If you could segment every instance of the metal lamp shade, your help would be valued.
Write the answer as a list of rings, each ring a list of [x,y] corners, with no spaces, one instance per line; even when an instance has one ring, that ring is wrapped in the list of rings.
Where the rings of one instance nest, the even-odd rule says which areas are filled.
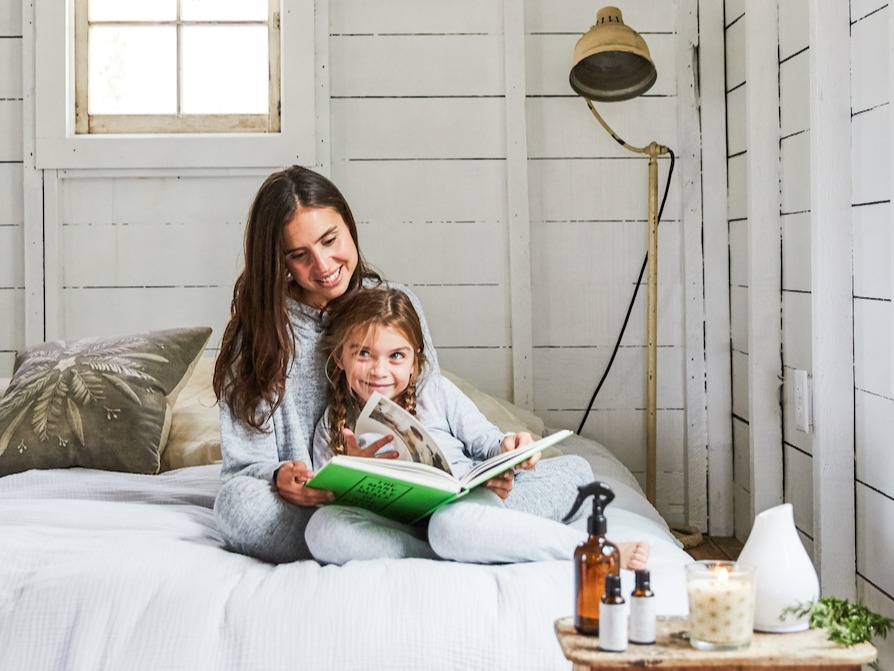
[[[632,99],[646,92],[657,80],[657,72],[644,39],[635,31],[623,23],[621,11],[615,7],[604,7],[598,11],[596,22],[578,41],[574,50],[574,61],[569,77],[571,87],[578,94],[592,100],[612,102]]]

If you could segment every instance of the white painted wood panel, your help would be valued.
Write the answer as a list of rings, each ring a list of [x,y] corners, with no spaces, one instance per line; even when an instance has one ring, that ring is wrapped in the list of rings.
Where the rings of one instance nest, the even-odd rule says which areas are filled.
[[[890,58],[880,57],[879,50],[869,45],[885,45],[890,38],[888,32],[890,23],[888,17],[889,7],[883,7],[878,11],[851,26],[851,107],[854,114],[873,108],[890,101]]]
[[[421,3],[417,0],[379,0],[373,3],[366,0],[339,0],[330,2],[330,25],[332,35],[349,34],[374,35],[387,34],[501,33],[503,24],[502,3],[495,0],[453,0],[449,3]]]
[[[734,482],[745,490],[750,492],[752,488],[752,472],[748,449],[747,450],[749,429],[747,422],[738,420],[734,423],[735,431],[734,435],[736,448],[733,450]]]
[[[548,3],[541,0],[525,0],[526,28],[529,32],[576,33],[585,33],[595,21],[598,9],[605,5],[571,0],[552,0]],[[624,23],[644,35],[645,39],[651,44],[652,36],[648,33],[665,32],[676,23],[675,3],[665,2],[657,3],[652,0],[626,0],[621,7]]]
[[[808,47],[809,42],[808,33],[808,0],[780,0],[778,4],[779,10],[779,57],[782,62],[796,53]]]
[[[745,421],[749,421],[749,380],[747,375],[748,359],[748,354],[733,349],[731,356],[732,364],[732,400],[733,414]]]
[[[856,489],[856,527],[857,549],[857,570],[860,575],[887,594],[894,594],[894,571],[891,571],[891,558],[894,554],[894,534],[890,533],[894,526],[894,500],[857,482]],[[846,534],[848,530],[840,529],[839,534]],[[889,533],[878,533],[886,529]]]
[[[810,291],[811,266],[810,217],[809,212],[782,215],[782,243],[783,265],[782,286],[783,290],[796,291]]]
[[[22,3],[14,1],[0,3],[0,36],[22,36]]]
[[[18,163],[0,163],[0,205],[0,226],[22,226],[24,219],[23,188],[23,165]],[[0,253],[15,253],[21,256],[21,249],[14,250],[0,248],[4,250]]]
[[[23,248],[23,227],[19,225],[0,225],[0,288],[5,289],[24,289],[24,261],[22,252]],[[17,317],[6,313],[3,318],[13,321],[18,321]],[[0,340],[0,346],[2,346],[2,340]]]
[[[804,453],[787,444],[784,448],[785,470],[785,500],[792,504],[796,527],[803,533],[812,538],[814,534],[813,507],[813,465],[811,456]]]
[[[531,65],[527,70],[527,91],[529,96],[576,96],[569,83],[569,74],[573,61],[574,46],[581,35],[575,34],[538,33],[529,35],[526,42],[527,60]],[[658,74],[657,80],[644,96],[648,98],[677,95],[677,74],[674,65],[678,37],[672,33],[642,35],[645,39]],[[581,34],[588,28],[581,27]],[[626,23],[626,10],[623,16]]]
[[[434,97],[503,95],[505,91],[502,51],[502,35],[486,34],[439,35],[424,34],[420,35],[365,35],[333,36],[329,42],[333,97]]]
[[[894,493],[894,461],[891,457],[891,438],[894,434],[894,399],[859,390],[855,391],[856,476],[859,481],[882,492]]]
[[[585,409],[611,355],[611,347],[591,348],[535,347],[535,404],[537,408],[557,410]],[[593,406],[608,409],[638,408],[643,410],[646,404],[645,355],[644,345],[639,347],[623,347],[619,350],[611,371]],[[682,408],[683,358],[682,348],[659,347],[658,352],[658,406],[660,410]],[[559,379],[553,371],[569,371]]]
[[[726,94],[727,152],[730,156],[743,153],[747,149],[746,136],[746,122],[747,118],[746,99],[747,86],[741,86]]]
[[[805,50],[780,64],[780,133],[783,138],[810,128],[809,89],[809,51]],[[783,178],[783,186],[787,185]]]
[[[403,283],[445,285],[504,285],[508,280],[508,254],[504,254],[506,247],[506,231],[504,222],[441,222],[423,221],[386,223],[382,220],[359,225],[359,235],[365,258],[388,279]],[[433,254],[438,262],[430,262]]]
[[[727,166],[728,170],[728,182],[729,186],[728,197],[729,219],[745,219],[747,215],[747,195],[748,191],[747,154],[740,154],[729,159]]]
[[[486,393],[502,398],[510,398],[513,390],[511,355],[511,348],[480,348],[444,347],[436,344],[440,365],[442,369],[455,374],[468,381]]]
[[[510,341],[508,309],[508,291],[502,286],[464,286],[410,285],[423,304],[435,346],[464,347],[507,347]],[[461,318],[457,313],[457,306],[461,306]]]
[[[891,162],[887,153],[878,149],[882,147],[889,147],[891,142],[890,111],[885,105],[853,116],[851,128],[852,158],[851,186],[853,203],[862,204],[889,200],[891,195]]]
[[[733,22],[741,19],[745,12],[746,0],[724,0],[724,4],[726,24],[729,25]]]
[[[748,288],[736,285],[730,287],[730,343],[732,348],[738,352],[747,353],[749,348],[747,321]]]
[[[501,159],[505,157],[504,101],[500,98],[452,99],[368,99],[333,99],[331,106],[331,119],[333,156],[348,160],[416,159]]]
[[[729,91],[745,83],[746,79],[745,70],[745,21],[740,19],[726,29],[726,90]]]
[[[785,443],[796,448],[809,455],[813,455],[813,433],[806,433],[796,428],[795,396],[794,391],[794,368],[787,364],[784,368],[783,373],[784,378],[783,383],[783,439]],[[808,475],[812,483],[812,473]],[[812,378],[810,382],[812,388]]]
[[[506,213],[506,167],[502,161],[434,161],[338,161],[333,164],[332,178],[349,202],[358,225],[369,223],[371,235],[377,235],[376,228],[394,223],[431,223],[435,224],[490,223],[503,221]],[[360,241],[365,248],[368,241],[366,237]]]
[[[744,543],[747,539],[753,523],[753,518],[754,512],[751,500],[751,493],[740,485],[735,483],[734,489],[735,525],[735,536],[740,542]]]
[[[10,161],[21,162],[23,158],[22,122],[23,104],[20,100],[0,99],[0,129],[4,129],[0,136],[0,161]]]
[[[18,38],[0,38],[0,99],[22,99],[22,40]]]
[[[107,336],[128,334],[166,328],[198,326],[210,326],[214,330],[207,348],[217,348],[228,317],[228,309],[233,287],[180,287],[154,289],[124,288],[71,289],[63,292],[64,308],[64,339],[70,340],[91,336]]]
[[[193,223],[65,225],[62,230],[63,280],[65,287],[111,287],[212,286],[231,287],[242,267],[241,247],[243,236],[243,225],[238,222],[215,224]]]
[[[874,586],[858,575],[857,580],[857,598],[872,611],[894,619],[894,599],[880,591]],[[891,671],[892,666],[888,660],[894,660],[894,637],[889,636],[884,639],[875,638],[872,644],[876,647],[881,671]]]
[[[782,296],[782,348],[784,355],[784,362],[786,366],[797,369],[812,370],[812,302],[810,293],[783,291]]]
[[[854,299],[854,381],[858,389],[885,396],[890,394],[892,379],[892,355],[891,348],[892,310],[890,301]]]
[[[852,208],[854,239],[854,295],[859,297],[892,300],[892,260],[891,251],[894,244],[894,235],[891,228],[891,203],[881,203]]]
[[[645,165],[647,158],[623,148],[605,131],[592,114],[581,97],[531,98],[527,103],[529,131],[529,154],[531,158],[617,157],[638,159]],[[646,146],[652,141],[674,148],[677,144],[677,103],[674,97],[642,98],[616,103],[595,103],[597,110],[610,127],[629,144],[639,147]]]
[[[781,210],[783,214],[809,211],[811,207],[810,202],[810,132],[806,131],[782,139],[780,143],[781,158],[780,162],[781,176]]]
[[[878,10],[887,5],[887,0],[850,0],[850,19],[852,23],[858,22]]]
[[[0,351],[13,352],[25,345],[23,323],[17,316],[24,313],[24,289],[12,287],[13,288],[1,287],[0,292],[0,315],[4,316],[0,320]],[[5,376],[1,371],[0,376]]]
[[[738,219],[729,222],[730,258],[729,281],[731,286],[748,287],[747,247],[748,219]]]
[[[645,246],[647,207],[647,161],[630,154],[633,158],[603,158],[562,161],[558,160],[533,160],[529,162],[529,179],[531,198],[530,216],[533,222],[573,222],[616,221],[625,222],[634,227],[631,232],[637,237],[642,235],[644,252]],[[675,178],[658,231],[671,220],[678,219],[680,211],[680,188]],[[663,192],[667,171],[667,160],[659,160],[659,193]]]
[[[535,311],[538,316],[534,324],[535,344],[584,345],[614,343],[627,310],[645,254],[645,241],[632,238],[629,228],[641,224],[624,222],[562,222],[537,226],[533,236],[533,288]],[[680,260],[673,251],[679,243],[678,223],[666,221],[659,230],[660,248],[669,251],[659,263],[659,346],[682,344],[682,309],[679,280]],[[645,343],[645,289],[641,286],[625,337],[627,343]]]
[[[582,434],[604,445],[636,475],[644,486],[645,456],[645,409],[594,408],[589,415]],[[657,414],[659,448],[657,452],[659,479],[667,475],[682,481],[682,462],[685,448],[682,438],[682,430],[685,419],[682,410],[660,409]],[[549,427],[569,427],[576,430],[583,416],[583,409],[569,410],[543,409],[538,408],[537,412]],[[681,504],[682,488],[675,502]],[[658,486],[659,493],[663,490],[663,485]]]

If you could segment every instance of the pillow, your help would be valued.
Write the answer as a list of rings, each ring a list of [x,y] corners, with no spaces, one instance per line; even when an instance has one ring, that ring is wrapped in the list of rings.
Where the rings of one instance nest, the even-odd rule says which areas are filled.
[[[211,330],[208,326],[157,331],[107,339],[91,338],[70,342],[48,342],[18,353],[15,360],[12,380],[0,403],[0,476],[32,469],[64,468],[74,466],[139,473],[158,473],[160,465],[160,456],[168,439],[173,405],[210,337]]]
[[[190,466],[211,464],[221,462],[221,445],[219,415],[219,408],[212,387],[213,370],[215,361],[213,357],[201,357],[187,383],[174,404],[170,437],[161,457],[161,472]]]

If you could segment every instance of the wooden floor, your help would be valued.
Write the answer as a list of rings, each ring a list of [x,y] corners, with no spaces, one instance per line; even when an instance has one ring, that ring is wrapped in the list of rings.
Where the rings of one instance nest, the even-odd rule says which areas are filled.
[[[690,554],[694,559],[699,560],[715,559],[732,560],[737,559],[742,547],[742,543],[733,537],[714,537],[704,536],[702,543],[694,547],[686,548],[686,552]]]

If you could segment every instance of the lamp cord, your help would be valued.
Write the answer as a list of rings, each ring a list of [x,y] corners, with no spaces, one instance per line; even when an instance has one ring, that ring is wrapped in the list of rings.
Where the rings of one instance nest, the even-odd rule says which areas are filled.
[[[629,321],[648,261],[648,252],[642,264],[627,311],[624,321],[610,358],[595,390],[592,395],[576,434],[580,435],[591,411],[596,398],[606,379],[620,347],[621,342]],[[668,149],[670,161],[664,192],[658,213],[656,225],[660,224],[661,218],[669,192],[669,188],[675,164],[675,156],[673,151]]]

